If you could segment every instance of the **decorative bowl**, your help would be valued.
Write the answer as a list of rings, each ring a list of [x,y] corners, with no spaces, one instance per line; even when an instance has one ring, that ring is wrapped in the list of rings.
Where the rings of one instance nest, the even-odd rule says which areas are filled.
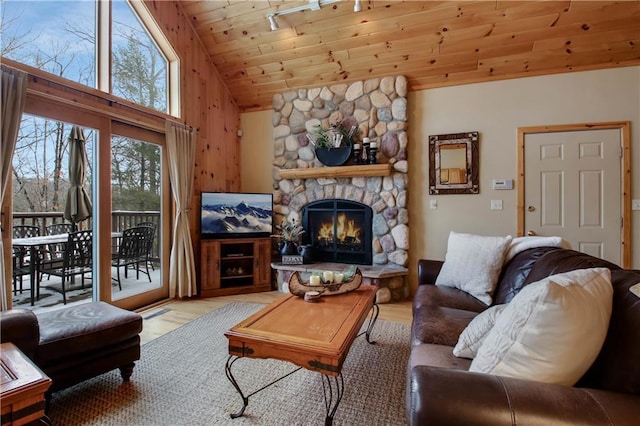
[[[351,154],[351,146],[341,146],[343,147],[331,148],[316,148],[315,153],[318,160],[323,164],[327,166],[338,166],[342,165],[350,158]]]

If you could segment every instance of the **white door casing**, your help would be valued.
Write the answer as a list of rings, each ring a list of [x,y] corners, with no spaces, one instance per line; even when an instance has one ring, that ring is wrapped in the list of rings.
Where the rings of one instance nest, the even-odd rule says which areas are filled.
[[[594,130],[593,125],[561,126],[519,129],[519,140],[521,147],[519,166],[520,170],[518,235],[558,235],[569,241],[574,249],[624,266],[626,260],[630,263],[630,244],[624,244],[624,236],[630,233],[630,222],[624,223],[625,205],[630,203],[627,187],[631,184],[626,181],[624,130],[619,126],[604,125]]]

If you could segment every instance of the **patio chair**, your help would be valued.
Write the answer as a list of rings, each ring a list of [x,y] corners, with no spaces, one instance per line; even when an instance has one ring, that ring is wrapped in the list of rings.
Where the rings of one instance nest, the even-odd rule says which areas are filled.
[[[58,262],[62,263],[66,245],[66,243],[59,243],[55,244],[48,244],[46,252],[43,253],[43,262]],[[52,224],[45,227],[45,235],[53,235],[68,234],[76,231],[76,225],[72,223],[55,223],[57,224]]]
[[[157,231],[157,224],[154,222],[140,222],[135,225],[138,227],[142,226],[146,226],[150,227],[154,230],[151,235],[151,238],[147,240],[146,254],[146,258],[147,264],[151,266],[152,270],[155,271],[155,267],[152,258],[153,248]]]
[[[116,268],[117,274],[115,280],[117,281],[119,289],[122,290],[120,269],[124,268],[125,279],[128,277],[128,269],[133,268],[136,272],[136,279],[139,279],[140,272],[147,274],[150,283],[151,281],[147,260],[147,247],[149,239],[152,238],[153,228],[146,226],[141,226],[125,229],[123,232],[117,252],[112,256],[112,266]],[[146,271],[141,269],[141,265],[145,265]]]
[[[22,261],[21,260],[23,257],[19,248],[12,248],[12,271],[13,293],[15,296],[18,292],[23,293],[23,286],[22,279],[25,275],[30,276],[30,271],[29,266],[24,267],[21,265]]]
[[[41,262],[40,269],[40,273],[61,277],[61,291],[63,298],[63,303],[66,304],[66,287],[67,283],[71,284],[76,276],[81,275],[81,288],[85,288],[85,279],[88,274],[91,279],[93,261],[92,254],[92,247],[93,239],[91,230],[83,230],[69,233],[65,248],[63,255],[62,262],[57,261],[53,262],[45,261]],[[57,289],[50,286],[47,288]]]
[[[57,224],[52,224],[45,227],[46,236],[47,235],[67,234],[76,231],[76,225],[73,223],[55,223]]]
[[[31,263],[36,259],[31,259],[29,249],[25,247],[14,247],[12,251],[13,269],[13,274],[12,274],[14,289],[14,294],[17,294],[18,287],[21,294],[23,290],[23,276],[30,275]],[[22,225],[13,226],[12,234],[13,238],[24,238],[40,236],[40,229],[38,226]]]

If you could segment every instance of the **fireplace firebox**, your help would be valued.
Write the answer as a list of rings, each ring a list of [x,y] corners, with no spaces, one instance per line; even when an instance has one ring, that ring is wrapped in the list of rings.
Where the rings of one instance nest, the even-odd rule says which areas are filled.
[[[303,243],[312,246],[312,260],[320,262],[332,262],[352,264],[371,265],[372,261],[372,209],[367,205],[352,201],[340,199],[329,199],[310,203],[302,208],[302,224],[305,231],[303,235]]]

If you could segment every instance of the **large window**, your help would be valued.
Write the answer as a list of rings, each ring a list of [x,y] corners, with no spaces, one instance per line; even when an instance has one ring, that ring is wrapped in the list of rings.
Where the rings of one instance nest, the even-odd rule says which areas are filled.
[[[168,57],[175,62],[175,56],[164,40],[154,40],[128,1],[118,0],[102,3],[105,7],[93,0],[75,1],[20,1],[4,0],[2,7],[0,50],[2,56],[40,69],[81,84],[108,92],[138,104],[164,112],[170,112],[168,89],[170,67]],[[100,78],[102,68],[111,66],[105,72],[108,78]],[[103,30],[111,28],[111,34]],[[176,80],[178,76],[171,76],[171,80]],[[140,13],[145,11],[138,6]]]
[[[167,77],[168,63],[153,40],[140,23],[127,2],[113,2],[112,13],[112,92],[116,95],[136,103],[161,111],[167,112]]]
[[[91,1],[22,1],[4,0],[1,8],[2,12],[0,46],[0,52],[2,56],[91,87],[96,87],[95,67],[96,61],[95,41],[96,37],[96,10],[95,3]]]

